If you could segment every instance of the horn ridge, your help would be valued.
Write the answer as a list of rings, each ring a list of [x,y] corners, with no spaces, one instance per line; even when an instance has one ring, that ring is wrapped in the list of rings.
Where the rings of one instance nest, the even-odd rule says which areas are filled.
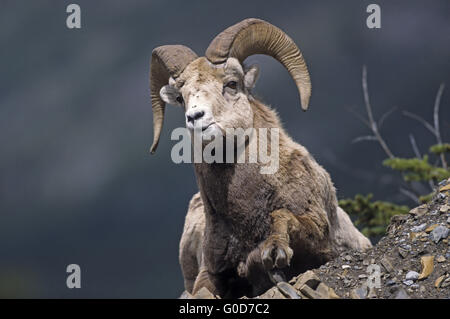
[[[263,54],[271,56],[280,62],[288,71],[295,82],[299,91],[303,110],[307,110],[311,93],[311,83],[309,73],[301,51],[290,37],[283,31],[277,27],[261,19],[250,18],[242,21],[228,28],[215,37],[207,49],[205,54],[208,60],[215,64],[223,63],[230,57],[236,58],[242,63],[248,56],[256,54]]]

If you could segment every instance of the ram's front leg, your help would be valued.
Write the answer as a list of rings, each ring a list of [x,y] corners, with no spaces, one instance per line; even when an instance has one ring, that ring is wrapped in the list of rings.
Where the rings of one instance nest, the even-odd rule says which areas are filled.
[[[281,270],[289,266],[294,253],[290,245],[290,234],[293,228],[295,228],[298,222],[294,215],[288,209],[280,209],[272,212],[271,217],[272,221],[271,226],[271,231],[269,236],[266,240],[262,242],[259,248],[261,260],[265,270],[269,275],[272,281],[275,282],[284,281],[285,279]]]
[[[298,222],[293,214],[288,209],[280,209],[272,212],[271,214],[271,227],[269,237],[258,245],[259,246],[248,255],[246,261],[240,263],[238,270],[238,274],[242,277],[246,277],[250,279],[253,277],[257,278],[261,272],[268,273],[271,275],[282,276],[277,270],[280,270],[290,265],[290,262],[293,256],[293,251],[290,245],[290,233],[292,229],[297,227]],[[282,278],[271,278],[272,281],[280,281]]]

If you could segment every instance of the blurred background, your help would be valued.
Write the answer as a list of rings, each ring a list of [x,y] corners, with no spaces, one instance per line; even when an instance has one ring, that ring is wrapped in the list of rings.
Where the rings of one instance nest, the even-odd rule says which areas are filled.
[[[294,83],[282,66],[269,57],[257,56],[249,58],[247,62],[260,64],[261,75],[255,91],[260,98],[278,110],[288,132],[294,139],[304,145],[330,173],[341,198],[352,196],[356,193],[374,193],[374,198],[415,205],[398,193],[397,175],[380,163],[386,157],[379,145],[373,142],[351,143],[353,138],[371,133],[348,109],[365,114],[361,84],[362,65],[366,65],[372,105],[377,118],[396,105],[399,109],[385,121],[382,132],[395,156],[414,156],[408,137],[413,132],[423,153],[435,139],[418,123],[402,115],[401,110],[414,112],[431,121],[435,96],[441,83],[450,84],[450,4],[449,0],[425,1],[376,1],[381,7],[381,29],[368,29],[366,7],[371,1],[161,1],[75,1],[81,8],[82,29],[66,28],[66,8],[71,1],[12,1],[0,0],[0,297],[75,298],[175,298],[183,291],[183,282],[178,260],[178,245],[189,200],[198,189],[191,164],[174,164],[170,158],[170,149],[177,142],[169,140],[171,130],[184,125],[182,109],[167,106],[165,126],[157,154],[151,156],[148,151],[152,141],[152,114],[149,96],[149,60],[153,47],[165,44],[185,44],[201,55],[215,35],[227,27],[247,17],[262,18],[286,31],[303,51],[312,77],[313,93],[309,112],[302,113]],[[441,127],[444,141],[448,142],[450,129],[450,88],[446,87],[441,101]],[[81,289],[67,289],[66,284],[66,266],[73,263],[81,266]]]

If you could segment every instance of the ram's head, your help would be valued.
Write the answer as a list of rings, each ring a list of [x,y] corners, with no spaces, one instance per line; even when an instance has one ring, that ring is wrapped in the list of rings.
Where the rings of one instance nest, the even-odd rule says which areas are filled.
[[[301,52],[292,40],[280,29],[262,20],[256,19],[246,19],[222,32],[211,42],[204,57],[199,57],[188,47],[180,45],[167,45],[158,47],[153,50],[150,75],[152,104],[154,119],[154,140],[150,151],[154,153],[158,144],[163,124],[165,103],[183,106],[185,113],[186,125],[189,130],[198,129],[210,133],[220,129],[224,133],[225,128],[250,128],[253,124],[253,113],[250,101],[251,99],[250,90],[254,87],[258,73],[258,66],[244,67],[242,62],[249,56],[255,54],[265,54],[273,57],[283,64],[295,81],[301,97],[301,103],[303,110],[307,109],[311,91],[309,74]]]

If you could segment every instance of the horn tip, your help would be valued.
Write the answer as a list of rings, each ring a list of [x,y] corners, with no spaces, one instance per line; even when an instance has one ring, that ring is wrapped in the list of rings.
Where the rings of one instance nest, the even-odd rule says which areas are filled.
[[[157,145],[158,144],[153,144],[150,149],[150,151],[149,149],[151,155],[154,155],[156,151]]]

